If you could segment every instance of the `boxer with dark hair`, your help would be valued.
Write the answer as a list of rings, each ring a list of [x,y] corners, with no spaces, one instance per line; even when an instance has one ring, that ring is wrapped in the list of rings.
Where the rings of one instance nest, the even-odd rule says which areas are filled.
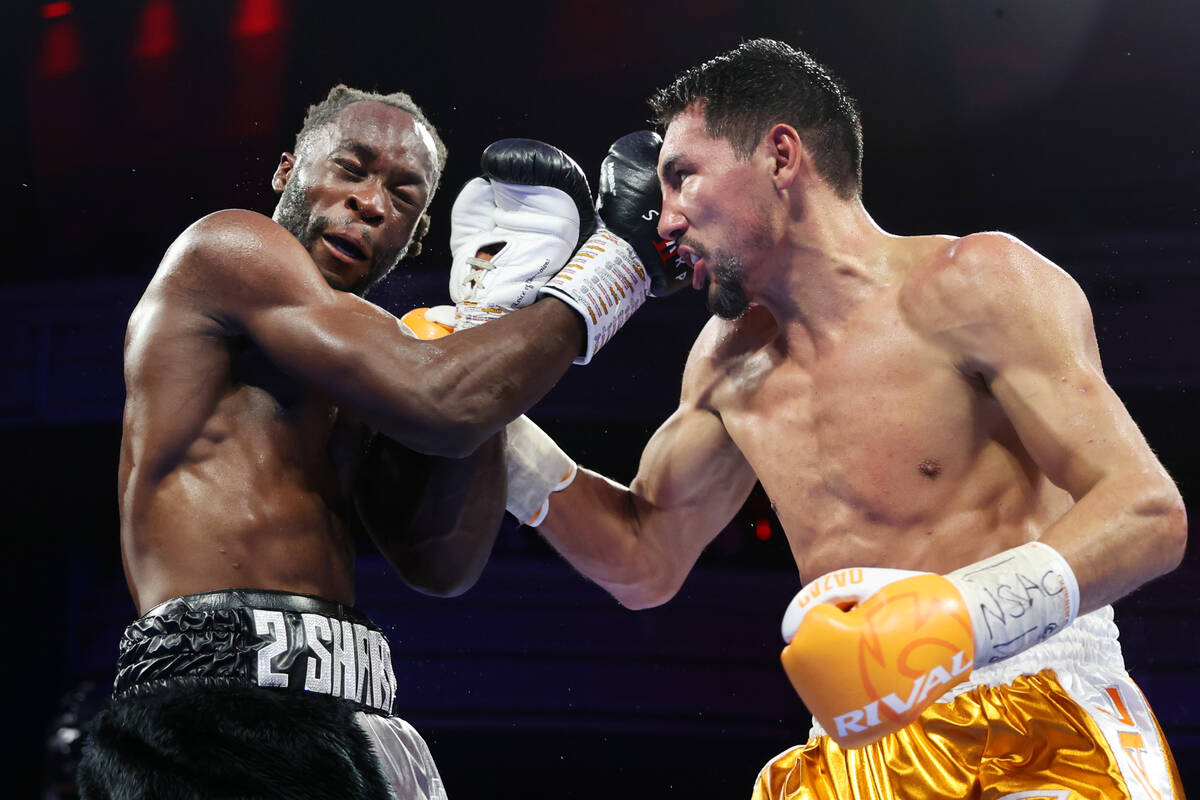
[[[1109,604],[1179,565],[1187,536],[1186,514],[1179,492],[1104,377],[1087,299],[1070,275],[1007,234],[896,236],[879,229],[861,202],[861,127],[854,103],[829,73],[806,54],[779,42],[757,39],[685,72],[651,101],[666,132],[657,161],[663,201],[657,234],[675,243],[715,314],[699,336],[684,367],[680,407],[652,437],[628,488],[581,468],[529,423],[521,438],[539,443],[509,452],[509,510],[534,523],[572,564],[632,609],[663,604],[676,593],[704,547],[727,525],[759,480],[775,505],[804,587],[785,614],[783,665],[816,722],[809,743],[785,752],[761,771],[754,798],[1183,798],[1171,756],[1145,699],[1126,673]]]
[[[446,792],[420,734],[391,713],[397,683],[387,639],[354,605],[354,532],[364,528],[408,585],[434,595],[454,595],[473,585],[488,557],[504,510],[503,426],[542,396],[572,362],[599,346],[569,293],[535,302],[580,246],[587,246],[590,285],[623,279],[625,263],[596,255],[592,201],[585,175],[565,153],[538,141],[505,139],[484,151],[482,171],[454,205],[455,293],[465,312],[502,316],[488,327],[422,342],[439,324],[418,313],[399,320],[360,296],[417,246],[447,155],[431,123],[406,94],[376,95],[337,86],[308,116],[293,153],[284,153],[271,182],[280,199],[273,219],[245,210],[221,210],[194,223],[170,247],[129,321],[125,347],[126,401],[118,480],[122,554],[129,588],[140,616],[123,634],[113,703],[96,719],[78,776],[84,797],[437,798]],[[631,291],[607,334],[645,298]]]

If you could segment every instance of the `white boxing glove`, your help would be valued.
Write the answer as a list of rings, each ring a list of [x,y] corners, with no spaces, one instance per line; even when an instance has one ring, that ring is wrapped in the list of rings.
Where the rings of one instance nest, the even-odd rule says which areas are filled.
[[[542,285],[559,271],[596,225],[587,178],[577,164],[558,148],[530,139],[505,139],[488,146],[481,159],[484,176],[470,180],[456,198],[451,215],[451,248],[453,256],[449,292],[456,305],[456,329],[468,328],[534,302]],[[478,256],[481,251],[492,254],[490,259]]]

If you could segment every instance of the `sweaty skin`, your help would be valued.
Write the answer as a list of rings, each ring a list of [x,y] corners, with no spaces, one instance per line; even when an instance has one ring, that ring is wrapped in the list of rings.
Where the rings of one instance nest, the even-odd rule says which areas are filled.
[[[585,469],[568,489],[553,495],[541,532],[569,561],[631,608],[657,605],[674,595],[704,547],[725,527],[759,479],[777,511],[803,582],[841,567],[880,566],[944,573],[1036,538],[1057,548],[1078,575],[1082,614],[1113,601],[1180,563],[1187,532],[1180,494],[1104,378],[1087,300],[1070,276],[1007,234],[895,237],[877,228],[857,198],[841,198],[817,175],[798,133],[788,125],[774,126],[748,160],[738,160],[727,140],[710,137],[695,106],[668,126],[660,161],[664,198],[659,232],[695,260],[697,288],[734,254],[740,260],[750,308],[737,320],[713,318],[699,335],[685,367],[679,408],[652,437],[628,489]]]
[[[343,289],[359,289],[378,276],[405,250],[437,180],[430,135],[406,112],[377,102],[356,102],[319,130],[294,154],[284,154],[272,186],[305,208],[312,238],[307,246],[270,218],[242,209],[217,212],[196,222],[172,244],[129,322],[125,347],[126,401],[119,473],[122,554],[128,583],[140,613],[174,596],[230,587],[250,587],[312,594],[353,604],[353,533],[362,524],[409,584],[431,593],[456,593],[473,583],[490,551],[503,509],[502,427],[544,394],[579,352],[581,322],[566,305],[550,299],[478,329],[428,343],[404,336],[395,317]]]

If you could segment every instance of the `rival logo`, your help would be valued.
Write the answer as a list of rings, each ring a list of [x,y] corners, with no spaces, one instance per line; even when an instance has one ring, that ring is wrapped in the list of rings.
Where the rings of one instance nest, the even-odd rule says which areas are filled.
[[[907,699],[902,699],[894,692],[845,714],[838,715],[833,718],[838,737],[845,738],[851,733],[860,733],[881,724],[880,709],[881,702],[898,718],[915,709],[922,709],[935,688],[951,684],[954,677],[970,670],[972,665],[965,662],[965,653],[959,649],[952,657],[948,670],[942,665],[935,665],[931,670],[918,676],[913,683]]]

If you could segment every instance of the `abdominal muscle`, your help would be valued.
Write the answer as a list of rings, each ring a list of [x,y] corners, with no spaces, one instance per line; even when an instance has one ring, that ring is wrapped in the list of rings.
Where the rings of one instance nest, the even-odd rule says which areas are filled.
[[[800,464],[803,448],[792,451],[792,458],[779,454],[764,458],[763,451],[776,449],[759,442],[740,444],[769,497],[782,525],[802,580],[808,581],[833,570],[851,566],[886,567],[944,573],[1037,538],[1072,505],[1071,497],[1035,470],[1030,474],[1009,451],[993,441],[985,444],[969,463],[955,466],[962,472],[950,474],[945,466],[935,480],[919,472],[920,453],[896,457],[882,474],[894,473],[894,481],[856,482],[844,479],[848,469],[860,473],[849,461],[825,458],[821,464]],[[851,451],[850,460],[862,452]]]
[[[802,366],[788,357],[776,339],[737,358],[763,363],[751,381],[744,380],[745,370],[723,365],[712,394],[713,408],[765,489],[785,531],[801,577],[806,581],[842,567],[872,566],[946,572],[1036,538],[1073,504],[1069,495],[1052,484],[1035,465],[994,398],[923,342],[898,329],[858,342],[849,336],[836,348]]]
[[[147,470],[130,469],[122,490],[122,547],[128,583],[141,613],[172,597],[224,588],[260,588],[316,595],[347,604],[353,604],[353,540],[343,517],[337,481],[328,454],[329,426],[314,431],[312,414],[305,412],[299,420],[236,397],[220,404],[179,463],[158,480]],[[254,390],[244,387],[235,394]]]

